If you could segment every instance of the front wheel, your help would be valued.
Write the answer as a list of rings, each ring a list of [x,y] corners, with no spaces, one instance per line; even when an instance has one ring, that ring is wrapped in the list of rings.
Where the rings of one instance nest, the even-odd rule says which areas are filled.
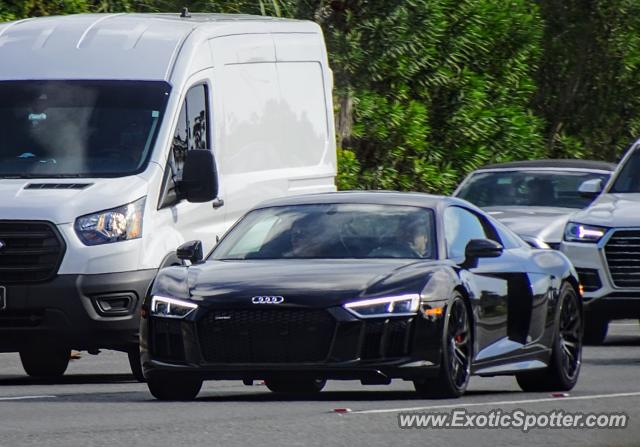
[[[185,377],[177,375],[169,375],[167,376],[153,377],[147,379],[147,385],[151,393],[156,399],[166,401],[189,401],[195,399],[199,392],[202,386],[202,379],[189,377]]]
[[[45,345],[20,351],[20,356],[23,367],[26,373],[30,376],[48,378],[61,377],[67,369],[69,363],[71,352],[69,348],[58,346],[49,346]]]
[[[418,393],[430,398],[453,398],[462,396],[466,390],[471,373],[471,366],[473,347],[471,316],[467,304],[458,293],[453,299],[446,313],[442,344],[442,353],[440,369],[437,378],[414,381],[414,387]]]
[[[326,384],[326,380],[322,379],[288,379],[273,379],[265,380],[265,384],[269,390],[275,393],[290,394],[313,394],[318,393],[323,389]]]
[[[145,378],[143,373],[140,356],[140,351],[138,346],[130,348],[127,352],[130,368],[135,379],[139,382],[145,382]]]
[[[577,382],[581,365],[582,335],[582,313],[578,303],[577,295],[571,285],[565,283],[562,287],[559,301],[560,311],[549,367],[539,370],[517,374],[516,379],[523,391],[531,392],[546,391],[570,391]]]

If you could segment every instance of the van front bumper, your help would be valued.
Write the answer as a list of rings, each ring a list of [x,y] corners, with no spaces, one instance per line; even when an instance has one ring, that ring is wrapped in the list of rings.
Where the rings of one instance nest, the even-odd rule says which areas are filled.
[[[0,302],[0,352],[15,352],[36,346],[44,341],[54,341],[75,350],[111,349],[126,350],[138,343],[139,323],[139,308],[157,271],[156,269],[93,275],[59,275],[47,282],[24,284],[1,284],[5,289],[4,303]]]

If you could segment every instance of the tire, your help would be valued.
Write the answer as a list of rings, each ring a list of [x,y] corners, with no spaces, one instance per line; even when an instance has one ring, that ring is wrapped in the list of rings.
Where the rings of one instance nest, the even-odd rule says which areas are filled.
[[[134,348],[132,348],[127,352],[130,368],[132,373],[134,377],[137,381],[142,383],[146,381],[145,377],[144,377],[141,363],[139,346]]]
[[[609,321],[605,319],[596,316],[591,313],[585,314],[583,343],[587,345],[601,345],[605,341],[608,331]]]
[[[59,377],[63,375],[67,368],[69,363],[71,352],[69,348],[57,346],[47,346],[20,351],[20,356],[23,367],[26,373],[30,376],[36,377],[51,378]]]
[[[461,396],[465,393],[471,374],[471,363],[473,356],[473,335],[471,317],[468,306],[460,294],[456,294],[448,307],[445,319],[442,338],[442,352],[440,369],[437,378],[414,381],[414,387],[419,394],[430,398],[456,398]]]
[[[150,392],[156,399],[164,401],[190,401],[195,399],[201,389],[203,381],[199,378],[185,377],[178,375],[166,375],[168,376],[155,377],[147,379],[147,385]]]
[[[326,380],[322,379],[288,379],[275,379],[265,380],[265,384],[269,390],[275,393],[288,394],[315,394],[320,392],[326,386]]]
[[[566,283],[561,288],[559,303],[560,307],[549,367],[539,370],[517,374],[516,378],[519,385],[524,392],[554,391],[570,391],[577,382],[581,365],[582,339],[582,315],[577,296],[572,286]]]

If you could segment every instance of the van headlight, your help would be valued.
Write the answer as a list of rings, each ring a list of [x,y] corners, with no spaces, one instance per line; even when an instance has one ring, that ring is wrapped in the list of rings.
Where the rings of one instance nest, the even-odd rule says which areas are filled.
[[[173,298],[158,296],[153,296],[151,302],[151,315],[156,317],[173,318],[180,319],[185,317],[199,307],[194,303]]]
[[[76,233],[82,242],[86,245],[98,245],[139,238],[142,236],[142,224],[146,198],[144,197],[136,201],[120,207],[80,217],[75,221],[75,229]]]
[[[421,297],[417,294],[370,299],[351,302],[342,306],[356,316],[362,318],[372,318],[392,316],[405,316],[414,315],[417,313]]]
[[[574,242],[597,243],[606,233],[608,229],[604,227],[580,224],[578,223],[570,222],[565,226],[564,237],[564,241]]]

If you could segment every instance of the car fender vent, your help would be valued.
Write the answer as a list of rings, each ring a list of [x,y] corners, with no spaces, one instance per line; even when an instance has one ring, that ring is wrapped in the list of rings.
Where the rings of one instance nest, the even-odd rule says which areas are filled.
[[[70,189],[77,190],[81,190],[93,185],[92,183],[29,183],[24,189],[32,190],[36,190],[61,189],[66,190]]]

